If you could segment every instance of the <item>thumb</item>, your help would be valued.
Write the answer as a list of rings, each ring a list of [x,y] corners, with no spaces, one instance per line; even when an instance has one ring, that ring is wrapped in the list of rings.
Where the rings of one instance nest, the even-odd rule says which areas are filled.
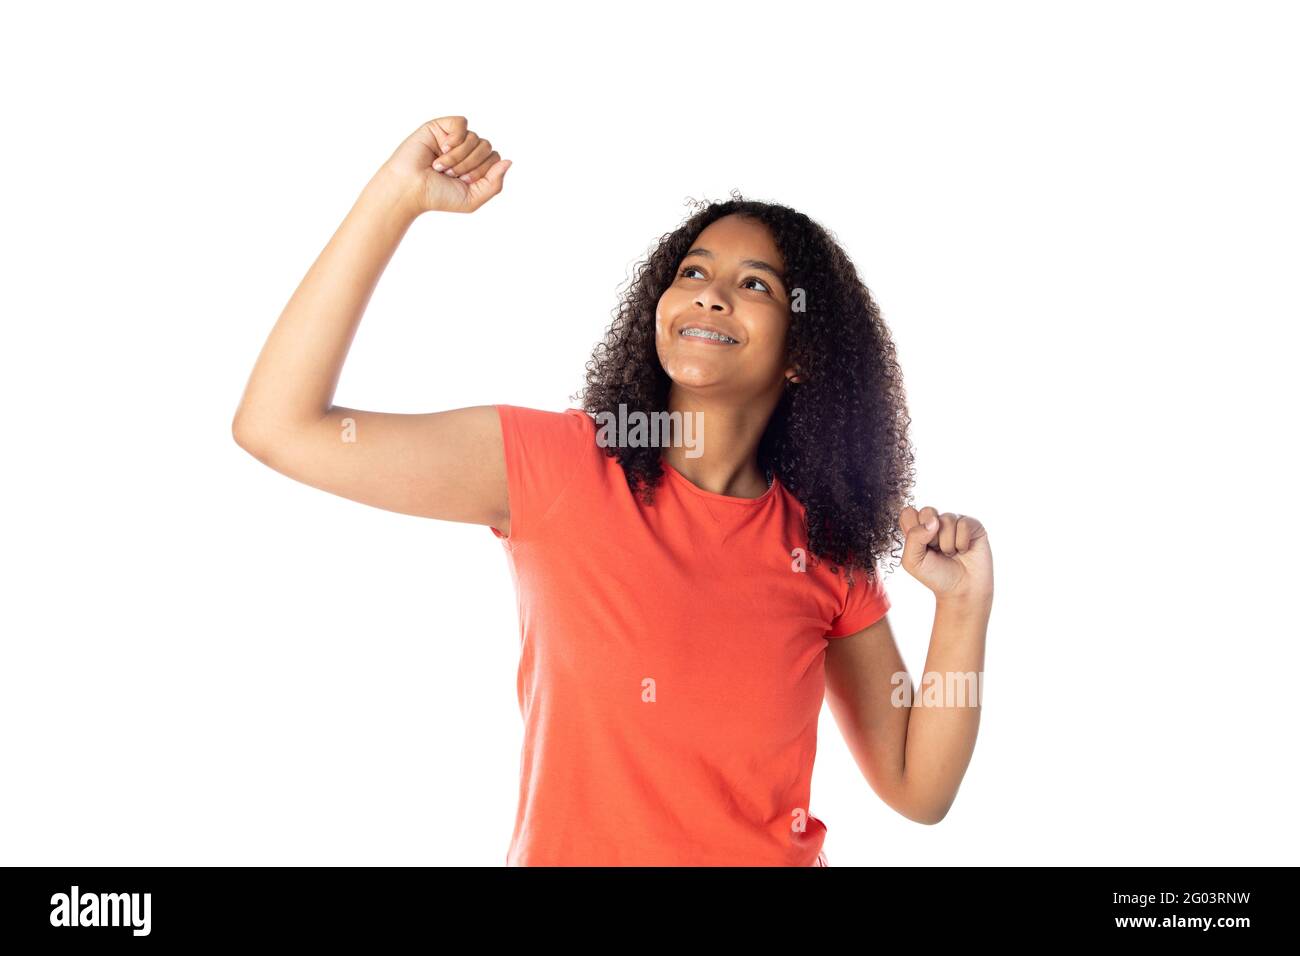
[[[936,537],[940,528],[940,523],[937,517],[931,517],[932,527],[918,521],[905,535],[903,558],[909,567],[916,567],[925,559],[927,547]]]
[[[471,189],[476,201],[480,204],[500,192],[502,188],[505,175],[511,165],[512,160],[499,160],[484,173],[483,177],[472,184]]]

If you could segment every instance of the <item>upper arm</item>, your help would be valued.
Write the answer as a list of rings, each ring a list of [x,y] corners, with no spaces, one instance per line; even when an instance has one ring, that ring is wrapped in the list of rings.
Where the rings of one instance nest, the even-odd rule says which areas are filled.
[[[886,614],[869,626],[849,636],[827,641],[825,664],[826,699],[835,720],[858,766],[871,787],[885,803],[904,815],[902,786],[909,709],[904,706],[894,706],[896,691],[905,682],[910,686],[910,679],[895,640]]]
[[[509,505],[501,423],[495,405],[481,405],[423,414],[382,413],[335,407],[313,424],[276,427],[250,434],[235,429],[238,443],[270,468],[313,487],[385,510],[444,520],[490,525],[509,533]]]

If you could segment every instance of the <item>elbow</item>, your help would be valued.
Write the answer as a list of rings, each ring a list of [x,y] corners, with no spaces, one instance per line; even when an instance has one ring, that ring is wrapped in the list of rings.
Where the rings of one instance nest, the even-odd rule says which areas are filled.
[[[262,462],[266,461],[265,443],[260,431],[254,429],[250,424],[245,415],[237,411],[232,421],[231,429],[232,437],[236,444],[255,458]]]
[[[942,801],[928,800],[920,800],[905,802],[894,807],[902,815],[911,821],[922,825],[931,826],[938,824],[946,817],[955,799],[955,794],[953,797]]]
[[[231,431],[235,443],[259,461],[278,471],[286,455],[286,450],[309,439],[313,424],[303,419],[293,419],[278,414],[261,412],[253,413],[241,406],[232,420]]]
[[[900,814],[912,822],[928,826],[933,826],[941,822],[947,814],[947,810],[935,811],[916,810],[909,808],[895,808]]]
[[[240,412],[237,412],[232,420],[231,429],[232,436],[236,444],[245,450],[249,450],[252,443],[252,436],[248,425]]]
[[[916,822],[924,825],[931,826],[938,824],[945,818],[947,811],[945,810],[940,812],[926,815],[913,816],[912,819]]]

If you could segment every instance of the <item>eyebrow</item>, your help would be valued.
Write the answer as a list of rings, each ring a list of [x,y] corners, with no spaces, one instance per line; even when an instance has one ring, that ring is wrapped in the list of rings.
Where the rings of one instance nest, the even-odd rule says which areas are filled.
[[[784,284],[785,280],[784,276],[770,264],[762,260],[752,259],[747,259],[740,262],[742,267],[756,269],[768,272]],[[696,247],[688,252],[683,258],[684,259],[693,255],[702,255],[711,259],[715,258],[713,252],[701,247]]]

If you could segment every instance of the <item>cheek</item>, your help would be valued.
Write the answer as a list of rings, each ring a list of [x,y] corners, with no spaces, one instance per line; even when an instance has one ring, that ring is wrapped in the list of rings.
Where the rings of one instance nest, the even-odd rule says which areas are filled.
[[[761,351],[765,354],[770,353],[783,354],[786,348],[788,323],[781,316],[767,315],[762,315],[750,324],[750,342],[755,345],[757,351]]]
[[[682,291],[675,287],[670,287],[661,294],[659,301],[659,311],[664,312],[673,313],[681,307],[685,298],[686,298]]]
[[[764,332],[759,339],[752,339],[750,344],[754,346],[754,356],[755,365],[762,370],[761,374],[765,377],[783,372],[789,363],[786,339],[784,329],[777,329]]]
[[[655,324],[657,337],[665,336],[673,318],[682,308],[681,296],[672,290],[668,290],[659,299],[655,314]]]

